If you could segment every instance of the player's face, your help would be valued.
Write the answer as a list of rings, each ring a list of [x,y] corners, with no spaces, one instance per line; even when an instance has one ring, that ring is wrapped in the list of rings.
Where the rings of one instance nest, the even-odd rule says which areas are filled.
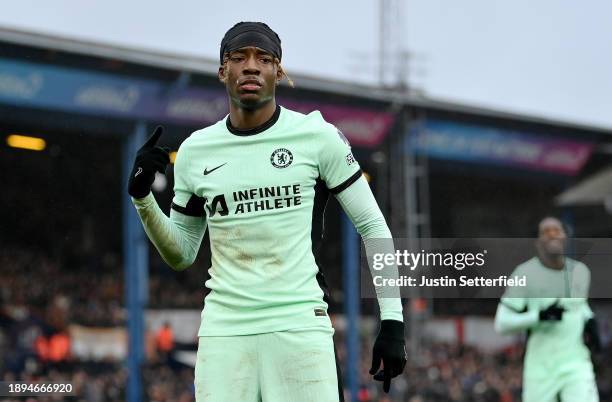
[[[550,218],[542,221],[539,226],[539,234],[538,241],[544,251],[550,254],[560,254],[564,252],[566,238],[566,234],[561,223],[556,219]]]
[[[277,64],[271,54],[261,49],[254,47],[246,47],[229,53],[229,58],[226,63],[226,68],[220,67],[219,72],[219,78],[225,82],[227,90],[231,100],[236,106],[246,109],[257,109],[270,101],[274,98],[276,83],[282,78]]]

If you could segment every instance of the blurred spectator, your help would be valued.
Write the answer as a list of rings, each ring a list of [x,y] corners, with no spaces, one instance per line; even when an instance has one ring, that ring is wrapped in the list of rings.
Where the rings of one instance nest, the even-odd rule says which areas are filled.
[[[40,360],[46,362],[58,363],[66,361],[70,356],[71,345],[70,341],[70,337],[68,333],[64,331],[52,334],[48,337],[41,335],[35,341],[36,345],[37,355]]]
[[[157,331],[156,336],[156,346],[162,361],[168,362],[170,354],[174,348],[174,334],[169,322],[165,322],[161,328]]]
[[[173,331],[169,323],[170,322],[165,322],[161,328],[157,331],[156,338],[157,347],[160,352],[167,353],[171,352],[174,347],[174,336]]]

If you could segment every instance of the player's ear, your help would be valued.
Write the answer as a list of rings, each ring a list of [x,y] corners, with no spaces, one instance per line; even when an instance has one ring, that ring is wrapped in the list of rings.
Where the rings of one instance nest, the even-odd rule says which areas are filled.
[[[218,78],[220,81],[221,82],[225,84],[227,79],[227,74],[226,67],[227,66],[223,65],[219,67],[218,72]]]
[[[286,78],[290,87],[294,87],[294,83],[293,82],[287,74],[278,60],[279,59],[275,59],[277,68],[276,75],[276,85],[279,85],[282,80],[282,79]]]

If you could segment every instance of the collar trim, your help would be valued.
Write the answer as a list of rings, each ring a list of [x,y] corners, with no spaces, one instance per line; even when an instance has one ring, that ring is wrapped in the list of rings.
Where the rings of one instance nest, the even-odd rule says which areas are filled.
[[[271,118],[264,123],[256,127],[248,129],[239,129],[234,127],[231,123],[229,115],[226,119],[226,126],[229,131],[233,134],[239,136],[248,136],[258,134],[268,129],[274,125],[279,119],[281,108],[277,103],[275,111]]]

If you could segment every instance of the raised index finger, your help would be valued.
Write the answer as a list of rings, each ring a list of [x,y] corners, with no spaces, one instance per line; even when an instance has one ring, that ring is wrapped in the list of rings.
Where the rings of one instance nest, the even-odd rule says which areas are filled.
[[[161,126],[157,126],[154,131],[152,135],[147,140],[143,146],[144,147],[151,147],[155,146],[155,145],[159,139],[163,131],[163,127]]]
[[[391,368],[387,368],[385,369],[384,370],[384,376],[383,389],[385,393],[388,393],[390,389],[390,386],[392,377],[391,372]]]

